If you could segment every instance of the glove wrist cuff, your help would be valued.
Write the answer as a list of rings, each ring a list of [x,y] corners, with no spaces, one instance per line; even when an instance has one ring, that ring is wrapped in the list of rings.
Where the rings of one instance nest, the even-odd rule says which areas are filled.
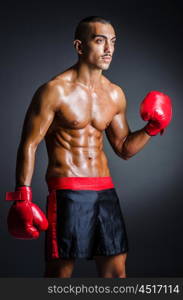
[[[31,186],[23,185],[21,186],[16,186],[15,191],[23,191],[32,192],[32,190]]]
[[[153,127],[151,123],[149,122],[144,128],[145,132],[149,135],[151,136],[155,136],[160,133],[161,129],[157,128],[159,129]]]
[[[13,192],[7,192],[6,195],[6,200],[21,201],[32,201],[32,190],[30,186],[20,186],[15,188],[17,189]]]

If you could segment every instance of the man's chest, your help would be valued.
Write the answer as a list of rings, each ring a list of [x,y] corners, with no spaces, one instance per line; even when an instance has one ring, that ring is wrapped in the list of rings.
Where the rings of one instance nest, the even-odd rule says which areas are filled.
[[[97,92],[89,93],[84,92],[82,93],[74,93],[63,99],[60,108],[57,112],[56,117],[57,124],[60,122],[61,126],[73,129],[81,129],[85,127],[90,124],[91,125],[98,130],[104,130],[109,124],[112,120],[113,116],[115,115],[117,110],[117,106],[115,102],[109,94],[105,92],[101,92],[95,93]]]

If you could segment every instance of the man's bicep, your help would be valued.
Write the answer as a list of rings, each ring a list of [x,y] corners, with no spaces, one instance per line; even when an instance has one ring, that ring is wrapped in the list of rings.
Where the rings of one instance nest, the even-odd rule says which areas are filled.
[[[114,116],[110,124],[106,130],[106,134],[109,141],[115,152],[119,154],[119,152],[121,149],[122,145],[126,138],[129,134],[130,133],[130,129],[127,121],[126,114],[127,105],[125,96],[122,90],[120,88],[119,91],[119,109],[118,113]]]
[[[36,146],[39,144],[44,137],[46,133],[54,118],[55,112],[54,108],[54,104],[53,102],[54,100],[50,94],[50,89],[49,89],[45,86],[38,89],[33,97],[33,98],[28,108],[24,121],[22,132],[21,143],[25,143],[29,145]]]
[[[106,130],[106,134],[109,141],[114,150],[120,150],[117,148],[121,148],[122,144],[123,143],[130,132],[130,129],[127,121],[126,116],[124,113],[120,113],[116,115],[115,115],[112,121]]]

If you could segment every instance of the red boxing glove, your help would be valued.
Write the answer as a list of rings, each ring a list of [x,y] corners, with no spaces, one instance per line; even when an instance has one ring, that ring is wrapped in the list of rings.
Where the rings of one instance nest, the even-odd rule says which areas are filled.
[[[144,130],[151,136],[157,135],[159,132],[162,136],[164,130],[168,125],[170,122],[172,118],[172,108],[171,99],[166,95],[158,91],[150,91],[140,105],[140,114],[143,120],[145,121],[149,121],[147,125],[145,126]]]
[[[13,236],[17,238],[24,239],[35,239],[39,237],[41,231],[45,231],[48,227],[48,222],[44,214],[37,205],[32,203],[32,192],[31,187],[23,186],[16,188],[16,192],[6,192],[6,200],[15,200],[15,201],[10,209],[7,220],[9,233]]]

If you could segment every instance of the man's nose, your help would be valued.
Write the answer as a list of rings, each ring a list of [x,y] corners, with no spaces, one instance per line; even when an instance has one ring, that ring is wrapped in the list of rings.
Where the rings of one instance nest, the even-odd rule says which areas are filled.
[[[106,52],[104,53],[108,53],[112,54],[112,47],[110,43],[106,41],[104,51]]]

